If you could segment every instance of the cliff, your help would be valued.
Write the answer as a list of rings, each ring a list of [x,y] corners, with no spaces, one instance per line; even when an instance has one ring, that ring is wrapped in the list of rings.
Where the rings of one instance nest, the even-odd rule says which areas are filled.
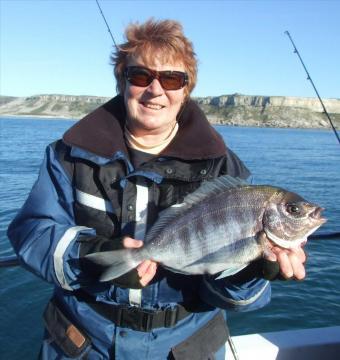
[[[29,97],[14,97],[0,96],[0,115],[31,116],[53,117],[64,118],[79,119],[110,99],[109,97],[86,96],[78,96],[66,95],[53,94],[49,95],[37,95]]]
[[[234,94],[229,95],[214,97],[197,98],[196,100],[204,111],[211,122],[215,124],[223,124],[243,126],[278,127],[311,128],[329,128],[329,122],[324,113],[320,101],[316,98],[289,97],[271,96],[253,96]],[[340,99],[323,99],[324,104],[334,123],[340,126]]]
[[[214,97],[194,98],[206,114],[211,123],[240,126],[279,127],[312,128],[329,128],[329,123],[317,98],[286,97],[274,96],[252,96],[236,94]],[[106,97],[61,95],[39,95],[28,97],[14,97],[0,96],[0,115],[31,116],[37,116],[79,119],[110,99]],[[324,99],[324,104],[336,127],[340,127],[340,99]]]

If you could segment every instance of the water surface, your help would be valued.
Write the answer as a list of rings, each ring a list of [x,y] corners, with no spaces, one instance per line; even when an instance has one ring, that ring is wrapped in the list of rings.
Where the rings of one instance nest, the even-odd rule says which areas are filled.
[[[230,148],[236,152],[253,173],[254,182],[280,186],[299,193],[307,199],[326,208],[325,214],[329,221],[320,231],[325,232],[340,231],[340,148],[332,132],[319,130],[265,129],[216,126]],[[268,306],[255,312],[243,313],[229,313],[231,331],[233,335],[257,332],[340,325],[340,241],[334,240],[308,242],[306,249],[308,253],[307,278],[304,282],[275,282],[272,287],[273,291],[272,301]],[[25,118],[13,118],[9,119],[1,117],[0,125],[0,256],[12,254],[12,250],[6,235],[7,226],[23,203],[36,178],[46,145],[59,138],[74,122],[65,120]],[[38,351],[43,330],[41,315],[52,291],[52,287],[23,269],[17,267],[0,269],[1,284],[0,289],[0,348],[3,359],[35,359]]]

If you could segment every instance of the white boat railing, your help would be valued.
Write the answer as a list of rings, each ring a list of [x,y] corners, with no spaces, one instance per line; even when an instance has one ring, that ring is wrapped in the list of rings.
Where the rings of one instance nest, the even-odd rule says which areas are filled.
[[[237,352],[238,360],[252,360],[256,359],[267,360],[340,360],[340,326],[331,327],[284,331],[254,334],[238,336],[233,336],[232,340]],[[227,342],[226,347],[226,359],[230,360],[235,358]]]

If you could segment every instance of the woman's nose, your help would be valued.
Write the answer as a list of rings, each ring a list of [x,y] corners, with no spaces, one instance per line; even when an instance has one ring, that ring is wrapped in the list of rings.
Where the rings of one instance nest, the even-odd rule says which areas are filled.
[[[161,85],[158,79],[155,78],[148,87],[147,90],[150,94],[151,93],[156,96],[157,95],[162,95],[164,92],[164,90]]]

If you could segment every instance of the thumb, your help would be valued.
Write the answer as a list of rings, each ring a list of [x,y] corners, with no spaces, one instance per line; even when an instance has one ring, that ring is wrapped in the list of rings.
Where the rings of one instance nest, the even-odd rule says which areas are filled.
[[[122,243],[123,241],[123,246],[126,248],[138,248],[143,246],[143,241],[134,239],[130,237],[124,237]]]

